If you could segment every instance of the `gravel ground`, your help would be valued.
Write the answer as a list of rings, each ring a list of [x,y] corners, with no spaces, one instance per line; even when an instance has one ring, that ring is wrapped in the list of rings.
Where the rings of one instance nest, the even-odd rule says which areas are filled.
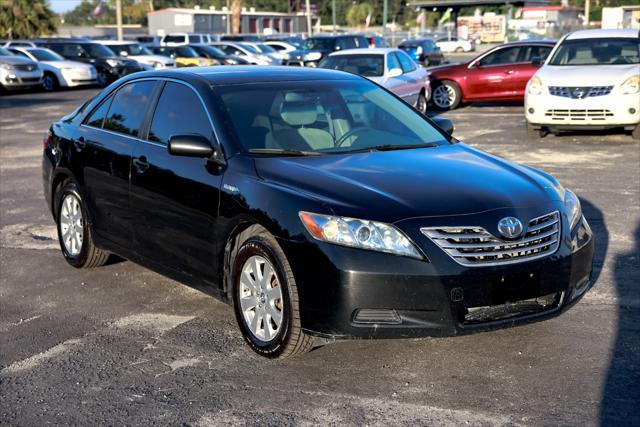
[[[230,308],[211,297],[207,290],[188,287],[125,261],[87,272],[68,267],[59,252],[53,223],[43,200],[40,162],[42,136],[48,125],[97,91],[75,90],[50,94],[13,94],[0,99],[0,425],[42,425],[46,424],[135,425],[389,425],[640,425],[640,357],[640,144],[623,133],[573,134],[533,141],[526,140],[522,105],[476,105],[445,114],[456,122],[456,135],[471,145],[515,161],[527,163],[550,172],[578,194],[597,238],[596,285],[579,304],[558,318],[528,326],[456,338],[372,341],[345,341],[319,347],[303,357],[285,361],[264,360],[253,355],[243,343]]]

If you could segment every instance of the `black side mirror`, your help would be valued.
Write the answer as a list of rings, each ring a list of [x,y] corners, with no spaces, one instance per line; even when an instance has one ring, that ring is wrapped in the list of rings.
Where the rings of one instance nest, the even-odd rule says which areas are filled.
[[[540,56],[534,56],[531,62],[534,67],[540,67],[542,66],[544,61],[543,60]]]
[[[434,117],[436,118],[432,118],[433,122],[442,130],[447,133],[447,134],[452,135],[454,131],[454,126],[453,122],[449,119],[441,117]]]
[[[168,148],[170,154],[178,156],[192,157],[209,158],[215,154],[215,151],[211,145],[210,141],[206,138],[200,135],[194,134],[188,134],[186,135],[174,135],[170,137]]]

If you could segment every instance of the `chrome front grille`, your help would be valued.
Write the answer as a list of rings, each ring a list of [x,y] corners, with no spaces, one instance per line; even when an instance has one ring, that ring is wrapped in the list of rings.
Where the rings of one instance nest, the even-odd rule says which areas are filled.
[[[613,117],[614,115],[610,110],[604,109],[554,109],[545,111],[545,116],[551,118],[556,121],[603,121],[609,117]]]
[[[34,71],[37,69],[37,65],[35,64],[17,64],[13,65],[16,70],[21,71]]]
[[[560,96],[575,99],[581,99],[589,97],[606,96],[604,95],[609,95],[614,86],[604,86],[582,87],[549,86],[549,94],[556,96]]]
[[[560,238],[560,212],[556,211],[531,220],[520,238],[516,240],[501,240],[481,227],[468,226],[460,227],[435,227],[421,228],[421,232],[428,237],[458,263],[465,266],[484,266],[508,264],[532,260],[553,254],[558,249]]]

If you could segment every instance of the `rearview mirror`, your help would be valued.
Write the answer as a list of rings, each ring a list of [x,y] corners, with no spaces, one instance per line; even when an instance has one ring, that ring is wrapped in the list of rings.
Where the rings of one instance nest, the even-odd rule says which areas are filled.
[[[540,56],[534,56],[531,62],[534,67],[540,67],[542,66],[544,61],[543,60]]]
[[[390,70],[389,71],[387,75],[388,78],[392,78],[401,76],[403,73],[402,69],[400,68],[394,68]]]
[[[174,135],[170,137],[168,148],[170,154],[178,156],[193,157],[208,158],[214,155],[214,151],[209,140],[201,135],[193,134],[188,134],[186,135]]]
[[[433,120],[433,121],[438,127],[449,135],[452,135],[454,131],[454,126],[453,122],[449,119],[441,117],[436,117],[431,119]]]

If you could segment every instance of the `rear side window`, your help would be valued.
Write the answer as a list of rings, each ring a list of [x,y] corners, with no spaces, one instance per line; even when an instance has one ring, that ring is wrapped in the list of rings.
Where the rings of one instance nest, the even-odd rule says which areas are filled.
[[[193,90],[186,86],[178,83],[168,82],[165,87],[159,99],[150,128],[148,138],[151,141],[163,144],[168,144],[170,137],[175,135],[196,134],[200,135],[208,139],[212,138],[212,130],[206,113],[200,100]]]
[[[538,57],[544,61],[549,54],[551,50],[551,46],[545,46],[536,45],[532,46],[524,46],[521,48],[520,55],[518,61],[521,62],[532,62],[533,58]]]
[[[110,95],[106,100],[101,103],[99,107],[94,110],[86,121],[86,125],[99,128],[102,128],[103,124],[105,118],[110,105],[114,95]]]
[[[109,130],[127,135],[136,136],[143,122],[145,114],[151,98],[156,81],[142,81],[128,84],[118,90],[109,109],[103,128]]]
[[[403,52],[400,51],[395,53],[397,55],[401,65],[401,67],[404,73],[408,73],[416,70],[416,66],[413,60],[412,60]]]
[[[394,53],[391,53],[387,54],[387,66],[388,70],[396,69],[397,68],[401,68],[401,66],[397,57]]]

